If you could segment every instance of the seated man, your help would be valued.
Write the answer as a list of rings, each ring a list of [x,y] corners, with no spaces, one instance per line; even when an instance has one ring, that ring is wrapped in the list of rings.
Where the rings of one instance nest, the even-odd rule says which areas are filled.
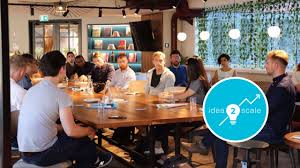
[[[118,65],[119,65],[119,69],[115,71],[115,73],[112,79],[111,86],[119,87],[125,89],[127,89],[130,81],[136,80],[136,76],[134,71],[128,66],[128,60],[125,54],[120,54],[117,59]]]
[[[164,92],[165,89],[169,87],[173,87],[175,82],[175,76],[169,69],[165,67],[165,54],[159,51],[152,54],[152,62],[154,66],[154,68],[150,69],[147,73],[147,82],[145,86],[145,93],[151,95],[158,95],[159,93]]]
[[[24,95],[26,94],[26,90],[16,83],[19,82],[24,76],[26,71],[27,63],[28,63],[26,58],[20,55],[15,55],[11,57],[10,58],[10,99],[11,119],[11,130],[12,144],[11,144],[13,149],[17,149],[18,145],[16,137],[17,133],[17,128],[19,112],[23,99]]]
[[[25,162],[41,166],[48,166],[68,160],[75,160],[77,168],[89,168],[102,167],[110,163],[112,159],[112,154],[97,153],[96,144],[89,139],[95,137],[95,130],[90,127],[85,127],[75,124],[72,109],[72,98],[62,90],[57,87],[57,84],[61,82],[65,77],[66,73],[65,66],[66,58],[58,51],[53,51],[45,54],[42,58],[40,64],[41,70],[45,76],[43,80],[31,88],[27,93],[24,98],[23,104],[20,111],[18,129],[18,135],[19,149],[22,153],[22,158]],[[61,125],[55,124],[58,118],[60,117]]]
[[[187,70],[185,66],[184,65],[180,65],[181,59],[181,53],[177,50],[173,50],[170,55],[171,57],[171,66],[169,68],[174,74],[176,79],[175,84],[175,86],[181,86],[186,87],[188,85],[187,80]]]
[[[115,71],[113,65],[104,62],[104,61],[100,56],[96,55],[94,55],[93,58],[93,63],[96,65],[93,71],[92,72],[92,78],[93,82],[107,83],[111,82]]]
[[[31,87],[32,87],[32,83],[31,79],[32,75],[38,72],[38,65],[37,60],[32,56],[34,55],[28,54],[23,54],[22,57],[27,60],[28,64],[26,68],[26,72],[25,75],[18,83],[20,86],[27,90]]]
[[[275,50],[268,53],[265,66],[267,73],[273,77],[273,82],[270,86],[266,95],[268,101],[269,109],[269,115],[266,123],[264,127],[259,134],[254,137],[253,139],[267,142],[271,144],[278,144],[283,143],[283,137],[287,130],[286,130],[288,123],[292,116],[294,107],[296,93],[295,92],[295,88],[291,80],[285,72],[288,64],[288,55],[285,51],[279,50]],[[195,144],[183,143],[183,147],[192,150],[201,154],[208,154],[207,148],[215,144],[216,160],[216,167],[220,168],[227,164],[228,148],[226,142],[220,140],[214,136],[209,132],[199,144]]]
[[[75,73],[76,73],[75,60],[75,56],[73,52],[68,52],[67,55],[66,70],[66,75],[70,80]]]
[[[85,60],[82,55],[78,55],[78,57],[77,55],[75,59],[76,69],[75,71],[77,74],[79,78],[81,75],[91,75],[93,70],[95,66],[93,63],[87,62]]]
[[[19,85],[17,84],[25,75],[28,63],[26,58],[20,55],[15,55],[11,57],[10,58],[10,104],[12,109],[12,105],[13,106],[15,110],[20,110],[23,98],[26,92],[26,90]]]

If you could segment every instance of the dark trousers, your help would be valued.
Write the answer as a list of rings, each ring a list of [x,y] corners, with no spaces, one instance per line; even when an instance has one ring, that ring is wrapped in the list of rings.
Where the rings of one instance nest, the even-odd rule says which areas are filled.
[[[96,148],[96,144],[87,137],[77,139],[69,137],[64,133],[58,135],[58,139],[54,145],[48,149],[42,152],[34,153],[30,156],[23,156],[22,159],[26,162],[32,164],[34,164],[40,166],[48,166],[56,164],[64,161],[71,160],[75,160],[76,162],[77,168],[90,168],[96,162],[98,154],[97,153]]]
[[[215,151],[216,164],[216,168],[226,168],[227,166],[228,150],[228,146],[226,142],[219,139],[209,132],[205,135],[203,140],[202,141],[202,142],[207,148],[212,147],[214,147]],[[266,124],[259,134],[254,137],[253,140],[258,140],[270,143],[271,144],[277,144],[283,142],[282,138],[280,138],[274,134],[273,130]]]

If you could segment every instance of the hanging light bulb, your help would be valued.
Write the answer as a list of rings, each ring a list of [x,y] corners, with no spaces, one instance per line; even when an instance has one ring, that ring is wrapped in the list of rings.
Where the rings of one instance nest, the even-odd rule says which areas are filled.
[[[187,34],[184,32],[179,32],[177,36],[177,39],[180,41],[185,41],[187,38]]]
[[[281,29],[277,26],[270,26],[268,29],[268,35],[272,38],[276,38],[280,37]]]
[[[240,38],[240,30],[238,29],[231,29],[229,32],[229,34],[230,38],[235,40],[239,38]]]
[[[126,18],[126,13],[124,8],[122,11],[123,18]]]
[[[210,33],[207,31],[202,31],[200,34],[200,39],[204,41],[208,40],[210,36]]]
[[[229,36],[230,38],[235,40],[239,38],[240,38],[240,30],[236,28],[234,28],[229,31]],[[234,27],[236,27],[236,19],[235,21],[236,17],[235,14],[236,16],[236,1],[234,0]]]
[[[209,31],[204,31],[200,32],[200,39],[204,41],[208,40],[210,36],[210,35]],[[204,4],[204,16],[205,14],[206,4],[207,0],[203,0]]]

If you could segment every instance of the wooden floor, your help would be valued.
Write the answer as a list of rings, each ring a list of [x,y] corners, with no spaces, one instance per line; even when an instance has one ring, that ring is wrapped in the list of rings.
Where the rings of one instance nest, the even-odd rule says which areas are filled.
[[[211,150],[207,156],[206,156],[198,154],[193,154],[192,160],[195,165],[192,167],[201,168],[214,168],[215,165],[212,157]],[[113,153],[117,154],[117,155],[126,159],[130,162],[130,156],[120,149],[107,143],[106,141],[103,141],[103,146]],[[291,166],[289,156],[288,154],[283,152],[279,152],[279,168],[290,168]],[[263,152],[262,155],[262,168],[266,168],[270,167],[269,162],[269,158],[265,152]],[[232,166],[232,161],[233,157],[232,153],[232,148],[229,148],[229,152],[228,163],[227,168],[231,168]],[[127,167],[119,163],[114,163],[114,165],[110,165],[109,168],[116,168],[116,164],[118,168],[123,168]],[[172,138],[169,138],[170,143],[169,141],[170,147],[172,149],[174,149],[174,144]],[[295,150],[295,157],[296,163],[297,168],[300,168],[300,164],[297,160],[297,153]],[[182,154],[187,157],[188,157],[188,153],[182,149],[181,150],[181,154]],[[240,151],[238,156],[242,158],[244,156],[244,152]],[[145,165],[141,165],[143,166],[136,166],[142,168],[146,168],[149,166]],[[174,156],[174,151],[167,156],[169,157]],[[186,139],[181,139],[181,141],[186,141]],[[240,163],[237,168],[241,167]]]
[[[192,167],[199,168],[214,168],[215,165],[210,151],[207,156],[205,156],[198,154],[193,154],[192,160],[195,165]],[[104,139],[102,143],[105,148],[123,158],[125,158],[128,162],[132,162],[130,156],[125,152],[123,150],[109,144],[105,141],[104,142]],[[290,160],[288,154],[283,152],[279,152],[279,168],[289,168],[291,167]],[[106,168],[126,168],[127,166],[114,159],[113,162]],[[266,153],[262,153],[262,168],[268,168],[270,167],[269,163],[269,159]],[[232,150],[233,149],[229,148],[229,152],[228,163],[227,168],[231,168],[232,166]],[[174,151],[174,143],[172,138],[170,136],[169,140],[170,148]],[[295,150],[296,167],[300,168],[300,164],[297,160],[297,153]],[[143,165],[139,166],[135,166],[138,168],[146,168],[151,167],[148,165]],[[181,154],[182,154],[187,157],[188,153],[182,149],[181,150]],[[238,157],[243,157],[244,155],[243,151],[240,151]],[[168,157],[174,156],[174,152],[173,152],[168,155]],[[18,158],[18,157],[14,159],[12,159],[13,163],[20,158]],[[108,131],[107,134],[110,134],[113,133]],[[238,168],[242,167],[239,163]],[[182,141],[186,141],[186,139],[181,139]],[[13,153],[13,155],[17,155],[19,154]]]

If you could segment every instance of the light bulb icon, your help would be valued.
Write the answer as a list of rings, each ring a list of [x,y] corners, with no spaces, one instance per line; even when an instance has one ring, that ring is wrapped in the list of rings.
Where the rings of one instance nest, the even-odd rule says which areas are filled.
[[[231,104],[227,106],[226,111],[227,114],[230,120],[230,124],[233,125],[237,124],[236,123],[237,117],[239,116],[240,112],[240,107],[238,105],[234,104]]]

